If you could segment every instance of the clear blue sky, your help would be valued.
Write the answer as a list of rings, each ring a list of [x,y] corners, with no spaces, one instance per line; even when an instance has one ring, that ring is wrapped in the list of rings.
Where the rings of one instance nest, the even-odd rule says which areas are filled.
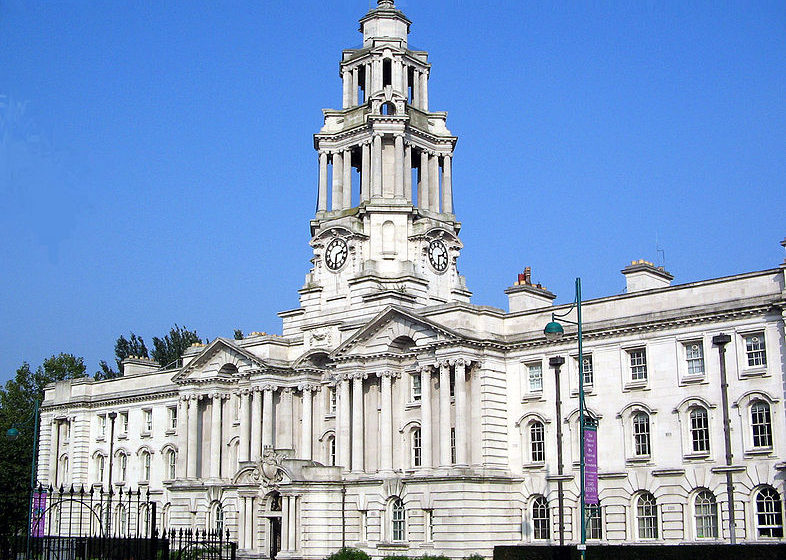
[[[45,2],[0,0],[0,260],[0,381],[7,379],[24,360],[36,365],[50,354],[68,351],[84,357],[92,374],[101,358],[112,362],[114,339],[133,330],[148,342],[177,322],[207,337],[232,336],[232,330],[281,332],[277,311],[296,307],[310,257],[308,222],[315,208],[317,161],[311,138],[321,125],[321,108],[340,106],[338,66],[341,50],[361,44],[356,22],[368,9],[369,1],[157,2]],[[478,304],[506,307],[503,291],[525,266],[563,302],[572,299],[573,277],[581,274],[586,298],[621,293],[625,283],[619,271],[634,258],[659,261],[658,246],[678,283],[776,267],[785,256],[778,242],[786,236],[786,6],[782,1],[736,2],[472,2],[398,0],[397,4],[413,22],[409,44],[431,52],[430,108],[449,111],[448,128],[460,137],[454,164],[455,200],[465,246],[459,265]]]

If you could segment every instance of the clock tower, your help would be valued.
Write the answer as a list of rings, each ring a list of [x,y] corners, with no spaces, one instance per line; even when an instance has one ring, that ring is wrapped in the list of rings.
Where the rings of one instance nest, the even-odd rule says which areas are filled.
[[[382,0],[359,21],[363,40],[362,48],[344,50],[338,69],[343,86],[342,109],[324,109],[324,126],[313,138],[319,159],[317,211],[311,223],[313,266],[300,293],[302,312],[321,314],[356,308],[376,308],[391,304],[409,307],[439,304],[452,301],[469,302],[470,294],[456,266],[462,246],[453,204],[452,159],[457,139],[446,127],[447,112],[429,111],[428,82],[431,68],[427,52],[409,49],[407,38],[411,21],[388,0]]]

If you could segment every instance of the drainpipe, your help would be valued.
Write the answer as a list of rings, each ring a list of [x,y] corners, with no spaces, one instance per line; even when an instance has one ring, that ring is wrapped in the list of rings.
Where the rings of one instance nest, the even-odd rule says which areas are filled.
[[[720,367],[720,378],[722,405],[724,439],[725,441],[725,461],[727,467],[731,466],[733,457],[731,445],[730,426],[728,395],[728,387],[725,354],[725,347],[731,340],[731,336],[726,334],[721,333],[712,338],[713,345],[718,346]],[[734,505],[734,489],[731,470],[726,470],[726,483],[729,507],[729,531],[731,544],[736,544],[736,529]]]
[[[341,512],[342,528],[341,547],[342,549],[346,547],[346,533],[345,510],[345,504],[346,486],[342,483],[341,494]]]
[[[560,383],[560,368],[565,362],[565,358],[560,356],[556,356],[549,359],[549,365],[554,368],[555,374],[555,390],[556,396],[555,400],[556,416],[557,459],[557,469],[559,477],[557,481],[558,487],[558,502],[559,522],[558,529],[560,546],[564,546],[564,501],[563,482],[562,478],[563,472],[562,428],[561,396]]]

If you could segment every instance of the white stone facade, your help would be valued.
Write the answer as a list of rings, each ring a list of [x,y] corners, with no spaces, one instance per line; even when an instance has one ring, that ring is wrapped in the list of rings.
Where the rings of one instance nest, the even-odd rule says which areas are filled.
[[[564,500],[562,537],[567,544],[579,541],[578,355],[575,329],[559,342],[547,342],[542,332],[553,311],[564,312],[568,306],[552,307],[553,294],[530,283],[528,274],[508,290],[511,311],[469,304],[470,294],[455,265],[462,247],[453,210],[452,160],[456,139],[446,128],[446,114],[428,110],[429,65],[426,52],[407,50],[408,19],[388,1],[382,0],[361,21],[363,48],[343,51],[340,67],[344,90],[342,110],[325,110],[325,125],[314,138],[319,160],[318,209],[311,226],[314,256],[298,309],[282,312],[283,335],[253,334],[239,341],[220,338],[189,350],[180,369],[163,371],[146,359],[129,359],[122,378],[107,381],[75,380],[48,387],[41,417],[39,479],[43,484],[108,485],[111,441],[114,486],[147,487],[160,505],[158,527],[225,527],[245,556],[320,559],[343,545],[361,547],[373,556],[443,554],[457,559],[476,552],[489,558],[494,544],[559,543],[559,489]],[[587,532],[592,542],[730,542],[727,473],[732,477],[737,542],[782,540],[786,466],[785,363],[786,266],[672,287],[670,274],[641,260],[626,268],[627,294],[583,302],[586,404],[598,421],[600,510]],[[721,388],[720,347],[725,348],[727,404]],[[563,357],[558,396],[552,358]],[[731,336],[725,347],[712,343],[720,333]],[[562,465],[558,459],[557,430],[562,432]]]

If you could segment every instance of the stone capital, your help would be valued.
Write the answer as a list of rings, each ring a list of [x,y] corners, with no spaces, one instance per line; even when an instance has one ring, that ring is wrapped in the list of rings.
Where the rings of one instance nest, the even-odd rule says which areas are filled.
[[[368,378],[368,374],[365,372],[356,372],[348,375],[354,380],[364,380]]]
[[[302,383],[298,385],[298,390],[299,390],[304,393],[309,392],[316,392],[320,390],[320,386],[312,383]]]
[[[261,385],[261,390],[264,391],[270,391],[272,392],[277,390],[279,388],[275,385],[271,384],[267,383],[269,384],[265,384]]]

